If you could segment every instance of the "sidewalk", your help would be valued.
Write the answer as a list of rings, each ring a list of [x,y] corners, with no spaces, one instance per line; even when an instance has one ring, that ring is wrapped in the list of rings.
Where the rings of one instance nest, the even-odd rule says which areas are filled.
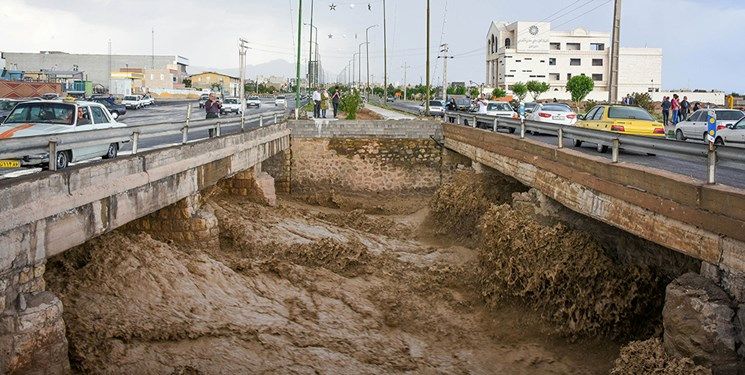
[[[415,118],[415,117],[395,111],[389,110],[373,105],[369,103],[365,103],[365,107],[371,111],[376,113],[382,117],[387,120],[411,120]]]

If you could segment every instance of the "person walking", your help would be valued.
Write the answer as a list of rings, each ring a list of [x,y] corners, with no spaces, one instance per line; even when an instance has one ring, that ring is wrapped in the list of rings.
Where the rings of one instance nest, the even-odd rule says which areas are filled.
[[[318,87],[316,87],[316,88],[312,95],[312,99],[314,103],[314,113],[313,117],[315,118],[319,118],[320,117],[321,105],[321,93]]]
[[[672,124],[675,125],[679,122],[680,106],[679,95],[675,94],[674,93],[672,101],[671,99],[672,120]]]
[[[661,106],[662,108],[663,123],[666,127],[669,123],[670,115],[671,103],[669,97],[665,96],[663,99]]]
[[[682,101],[680,103],[680,121],[685,121],[687,118],[690,112],[691,107],[689,102],[687,98],[687,96],[684,96]]]
[[[339,104],[340,102],[340,94],[338,88],[334,90],[334,93],[331,99],[333,108],[333,118],[337,118]]]
[[[328,92],[324,89],[321,94],[321,102],[320,106],[321,110],[321,116],[326,119],[326,112],[329,107],[329,103],[330,97]]]

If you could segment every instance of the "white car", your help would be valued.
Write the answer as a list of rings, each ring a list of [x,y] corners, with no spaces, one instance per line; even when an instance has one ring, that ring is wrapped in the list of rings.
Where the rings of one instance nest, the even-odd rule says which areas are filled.
[[[18,104],[0,126],[0,139],[59,134],[75,132],[126,127],[126,124],[120,123],[113,119],[104,105],[92,102],[31,101]],[[129,142],[128,137],[113,143],[94,145],[58,151],[55,157],[57,169],[64,168],[71,162],[103,157],[107,159],[116,157],[122,143]],[[13,168],[48,165],[49,157],[48,153],[31,155],[20,155],[10,160],[0,160],[0,168]]]
[[[577,121],[577,115],[567,104],[553,103],[537,104],[531,113],[526,113],[526,119],[534,121],[562,125],[575,125]]]
[[[723,129],[717,131],[717,135],[715,139],[715,144],[721,146],[726,145],[728,146],[745,147],[745,117],[734,124],[730,125],[726,125]]]
[[[419,114],[422,115],[436,116],[443,117],[446,110],[446,106],[444,101],[440,100],[429,100],[429,113],[424,113],[426,112],[425,103],[422,103],[419,107]]]
[[[252,96],[250,97],[249,97],[246,103],[246,106],[249,107],[256,106],[254,107],[260,108],[261,106],[261,99],[257,96]]]
[[[241,114],[241,101],[237,98],[227,98],[222,102],[222,107],[220,111],[223,115],[228,113],[232,113]]]
[[[123,105],[128,109],[137,109],[141,108],[145,106],[142,96],[138,95],[125,95],[121,102],[122,106]]]
[[[688,139],[707,140],[708,125],[706,121],[708,109],[702,109],[695,112],[684,121],[678,123],[675,127],[675,136],[677,140],[682,141]],[[745,116],[745,113],[739,110],[723,109],[713,109],[716,115],[717,130],[720,131],[726,129],[728,125],[733,125],[739,120]]]
[[[519,115],[514,110],[510,104],[506,102],[487,101],[487,115],[508,118],[519,119]]]
[[[155,99],[149,94],[146,95],[142,97],[142,102],[144,106],[149,106],[155,104]]]
[[[275,106],[282,106],[287,107],[287,101],[285,96],[277,96],[275,99]]]

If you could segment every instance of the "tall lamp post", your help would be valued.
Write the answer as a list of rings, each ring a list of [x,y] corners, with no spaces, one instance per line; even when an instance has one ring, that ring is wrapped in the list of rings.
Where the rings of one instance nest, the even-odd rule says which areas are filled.
[[[310,29],[309,34],[310,32],[309,53],[308,58],[309,62],[308,79],[308,91],[310,92],[312,88],[311,69],[311,64],[310,62],[313,58],[312,48],[313,48],[313,26],[314,4],[314,0],[311,0],[311,10],[310,25]]]
[[[358,84],[357,83],[355,80],[356,77],[355,76],[356,71],[355,68],[355,60],[358,53],[354,53],[353,55],[352,64],[352,85],[353,87]],[[359,67],[357,67],[358,69],[359,71]]]
[[[243,38],[239,38],[239,68],[240,82],[239,93],[241,101],[240,103],[241,117],[241,124],[243,127],[244,116],[246,107],[245,88],[245,77],[246,53],[248,48],[247,45],[248,42]]]
[[[426,56],[426,90],[425,113],[429,114],[430,88],[430,0],[427,0],[426,9]]]
[[[302,20],[302,0],[299,0],[298,13],[298,37],[297,50],[296,73],[296,83],[295,108],[296,120],[299,116],[300,88],[300,78],[301,48],[301,34],[302,28],[301,24]]]
[[[360,43],[358,47],[358,68],[359,66],[358,73],[358,89],[360,85],[361,87],[362,82],[361,77],[361,47],[369,43],[365,42],[364,43]]]
[[[310,46],[311,46],[308,59],[309,59],[309,89],[313,84],[313,78],[317,75],[318,53],[318,28],[312,24],[312,18],[310,23],[305,23],[303,24],[310,27]],[[312,46],[316,45],[315,56],[312,51]],[[313,69],[313,62],[314,60],[317,68]],[[313,34],[313,30],[315,30],[315,39],[314,41]]]
[[[388,87],[387,78],[387,38],[386,15],[386,0],[383,0],[383,21],[384,51],[384,96],[386,105],[387,107],[387,85]]]
[[[366,63],[367,83],[365,92],[366,94],[366,99],[369,100],[370,82],[369,61],[369,39],[368,34],[369,30],[373,28],[378,26],[377,24],[366,28],[365,32],[366,42],[365,41],[366,47]]]

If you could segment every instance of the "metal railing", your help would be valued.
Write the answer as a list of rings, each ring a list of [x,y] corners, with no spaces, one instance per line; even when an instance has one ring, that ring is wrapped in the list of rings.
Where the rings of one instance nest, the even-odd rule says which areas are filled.
[[[138,154],[140,142],[146,139],[181,134],[181,144],[186,144],[189,140],[189,132],[208,129],[210,138],[221,136],[221,127],[239,124],[241,132],[246,131],[246,124],[258,120],[260,128],[266,121],[271,120],[276,123],[287,119],[287,111],[283,109],[238,117],[212,119],[206,120],[191,120],[191,104],[187,110],[186,121],[161,123],[67,133],[0,139],[0,159],[21,159],[27,156],[41,155],[56,156],[57,152],[111,143],[132,141],[132,154]],[[49,170],[57,170],[55,157],[49,157]]]
[[[489,129],[495,132],[499,129],[508,129],[510,133],[518,133],[520,138],[525,138],[527,131],[558,136],[558,148],[565,148],[564,139],[595,143],[604,148],[610,148],[612,163],[618,163],[620,156],[620,149],[650,154],[660,153],[673,156],[690,156],[706,158],[708,173],[708,183],[712,184],[716,183],[716,162],[721,161],[727,161],[745,163],[745,150],[738,148],[693,143],[668,139],[624,134],[578,127],[569,125],[564,125],[470,113],[447,111],[444,117],[445,122]]]

